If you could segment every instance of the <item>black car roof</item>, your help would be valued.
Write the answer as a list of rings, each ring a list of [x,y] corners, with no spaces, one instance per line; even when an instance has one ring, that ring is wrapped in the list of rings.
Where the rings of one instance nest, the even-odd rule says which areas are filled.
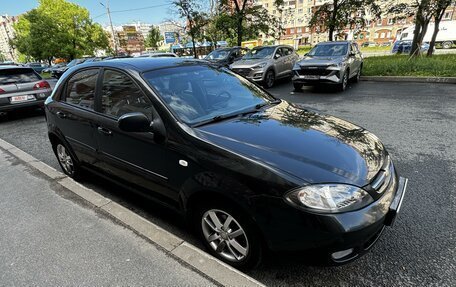
[[[159,58],[139,58],[122,58],[102,61],[96,62],[84,63],[76,66],[79,68],[94,66],[101,67],[108,67],[127,68],[135,70],[140,73],[145,71],[163,68],[166,67],[175,67],[184,65],[199,64],[207,64],[207,62],[202,60],[183,58]]]

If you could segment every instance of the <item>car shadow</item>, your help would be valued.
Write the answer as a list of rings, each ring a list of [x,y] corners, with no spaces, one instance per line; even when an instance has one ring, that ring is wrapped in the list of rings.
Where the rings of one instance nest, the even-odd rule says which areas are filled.
[[[19,121],[25,119],[35,117],[44,117],[45,115],[44,110],[41,108],[23,108],[23,109],[6,112],[0,112],[0,123],[5,122]]]

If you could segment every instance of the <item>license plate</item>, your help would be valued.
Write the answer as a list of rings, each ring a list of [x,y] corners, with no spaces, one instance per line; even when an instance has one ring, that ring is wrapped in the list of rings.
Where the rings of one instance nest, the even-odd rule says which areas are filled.
[[[316,80],[320,79],[320,76],[316,75],[304,75],[303,78],[306,79],[312,80]]]
[[[26,95],[22,96],[15,96],[11,97],[11,103],[15,103],[29,101],[37,99],[34,97],[36,96],[30,95]]]

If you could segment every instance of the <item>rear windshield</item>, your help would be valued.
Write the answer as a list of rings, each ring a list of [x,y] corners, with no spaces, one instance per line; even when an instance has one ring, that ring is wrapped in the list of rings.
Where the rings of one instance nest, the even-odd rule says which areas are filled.
[[[24,68],[12,68],[10,69],[0,69],[0,85],[12,84],[19,83],[24,83],[33,82],[41,80],[40,76],[32,69]]]

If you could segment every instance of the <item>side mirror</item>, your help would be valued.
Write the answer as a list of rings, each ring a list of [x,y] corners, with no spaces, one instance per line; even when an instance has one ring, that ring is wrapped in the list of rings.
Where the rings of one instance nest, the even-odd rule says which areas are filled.
[[[275,54],[274,57],[274,59],[277,59],[281,57],[281,55],[279,54]]]
[[[152,131],[152,127],[151,122],[143,113],[135,112],[131,113],[128,113],[121,116],[118,120],[118,126],[120,130],[127,132],[148,132]]]
[[[352,51],[349,53],[349,56],[356,56],[356,53]]]
[[[121,116],[118,120],[118,126],[122,131],[129,132],[150,132],[154,133],[154,140],[158,141],[163,141],[166,137],[166,130],[164,125],[160,118],[150,121],[149,118],[142,113],[138,112],[131,112],[133,113],[128,113]]]

